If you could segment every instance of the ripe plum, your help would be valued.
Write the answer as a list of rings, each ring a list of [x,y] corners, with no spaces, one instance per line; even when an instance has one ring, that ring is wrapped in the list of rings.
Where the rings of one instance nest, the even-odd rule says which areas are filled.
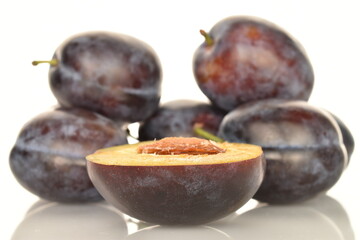
[[[131,122],[141,121],[147,118],[157,109],[160,98],[161,74],[162,76],[160,63],[155,53],[151,47],[139,40],[129,36],[107,32],[89,32],[74,36],[65,41],[56,51],[51,62],[49,77],[50,86],[53,93],[61,105],[67,107],[79,107],[94,111],[113,119]]]
[[[298,42],[282,29],[275,25],[262,19],[251,17],[235,16],[224,19],[216,24],[209,33],[201,31],[205,38],[205,42],[195,51],[193,62],[194,75],[200,88],[209,99],[217,106],[225,110],[229,111],[241,104],[255,100],[273,98],[307,100],[312,92],[314,77],[312,66],[303,49]]]
[[[10,166],[13,173],[21,185],[34,194],[44,199],[62,202],[84,202],[97,201],[103,199],[94,187],[89,178],[87,173],[85,156],[100,148],[123,144],[127,143],[126,132],[111,120],[95,113],[80,109],[72,109],[58,108],[51,111],[41,114],[34,118],[24,125],[10,154]]]
[[[205,130],[210,133],[215,134],[217,133],[219,125],[225,114],[226,113],[205,102],[190,100],[173,100],[175,101],[168,102],[164,104],[148,119],[141,124],[139,130],[139,140],[141,141],[159,139],[166,137],[199,137],[194,131],[194,127],[197,123]]]
[[[254,198],[261,201],[276,204],[289,203],[308,199],[331,188],[339,179],[348,161],[347,151],[343,143],[340,129],[334,118],[327,112],[313,106],[304,101],[294,101],[275,99],[258,101],[242,105],[225,116],[220,126],[219,136],[230,142],[244,142],[259,145],[263,148],[267,162],[265,177],[261,186]]]

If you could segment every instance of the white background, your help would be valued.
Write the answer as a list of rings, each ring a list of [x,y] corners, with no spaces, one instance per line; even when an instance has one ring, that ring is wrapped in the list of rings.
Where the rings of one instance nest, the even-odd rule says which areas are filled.
[[[360,43],[360,9],[358,1],[343,0],[331,1],[252,0],[190,1],[165,1],[153,0],[149,1],[81,0],[48,1],[44,0],[5,0],[0,2],[0,89],[1,118],[0,131],[0,214],[1,218],[0,239],[9,239],[29,208],[38,199],[18,184],[10,171],[8,163],[8,155],[20,129],[26,121],[57,103],[48,86],[47,74],[48,66],[44,65],[33,67],[31,61],[41,59],[50,59],[54,51],[62,41],[74,34],[91,30],[107,30],[131,35],[146,42],[154,48],[160,58],[163,69],[163,79],[162,102],[181,98],[206,100],[195,83],[192,71],[192,58],[195,50],[203,42],[203,38],[199,33],[199,29],[209,30],[218,21],[231,15],[253,15],[272,21],[285,29],[303,45],[313,65],[316,77],[314,89],[310,101],[313,104],[327,109],[339,116],[348,126],[359,144],[359,119]],[[329,193],[341,203],[348,213],[355,233],[360,237],[360,222],[359,153],[356,149],[349,167],[338,183]]]

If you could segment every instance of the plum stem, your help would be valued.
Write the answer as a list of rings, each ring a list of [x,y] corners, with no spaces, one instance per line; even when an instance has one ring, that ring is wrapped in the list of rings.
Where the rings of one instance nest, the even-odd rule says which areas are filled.
[[[59,62],[55,59],[51,59],[53,60],[45,60],[33,61],[32,64],[34,66],[39,65],[37,64],[47,63],[51,65],[52,66],[56,66],[58,63]]]
[[[204,35],[206,45],[208,46],[212,46],[214,44],[214,40],[213,39],[206,31],[202,30],[200,30],[200,33],[203,37]]]
[[[216,142],[220,142],[218,143],[224,142],[224,140],[205,130],[203,128],[202,124],[194,124],[193,130],[197,135],[206,139],[209,140]]]
[[[126,128],[126,132],[129,137],[135,140],[139,141],[139,139],[132,134],[129,128]]]

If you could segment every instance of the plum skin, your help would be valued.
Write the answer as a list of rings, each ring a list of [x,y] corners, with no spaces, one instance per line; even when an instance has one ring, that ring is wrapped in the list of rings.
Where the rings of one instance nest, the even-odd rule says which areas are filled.
[[[332,116],[336,121],[340,128],[342,135],[344,144],[346,148],[348,155],[348,164],[355,147],[355,141],[353,136],[350,130],[344,122],[337,116],[331,113],[330,113]]]
[[[259,145],[263,148],[267,164],[264,180],[254,198],[260,201],[275,204],[283,204],[304,201],[330,189],[339,179],[348,161],[347,151],[342,141],[341,132],[334,118],[327,112],[312,106],[303,101],[294,101],[274,99],[258,101],[243,105],[230,112],[224,119],[220,127],[219,136],[230,142],[245,142]]]
[[[81,109],[70,108],[56,108],[56,109],[43,113],[35,117],[25,124],[21,130],[15,144],[10,153],[9,160],[10,167],[15,177],[24,188],[43,199],[60,202],[90,202],[99,201],[103,199],[91,182],[87,173],[85,156],[100,148],[108,146],[119,145],[127,143],[126,132],[120,129],[119,126],[109,119],[98,114]]]
[[[139,140],[142,141],[160,139],[167,137],[179,136],[180,137],[200,137],[195,134],[194,129],[194,124],[200,124],[203,129],[213,134],[217,134],[218,129],[222,119],[225,115],[225,112],[218,109],[208,103],[200,101],[190,100],[175,100],[162,104],[154,114],[143,122],[141,124],[139,128]]]
[[[210,222],[225,216],[235,211],[248,201],[255,193],[261,183],[265,169],[265,160],[262,155],[256,158],[238,162],[231,163],[204,165],[153,166],[126,166],[106,165],[87,161],[87,167],[90,178],[95,186],[105,199],[126,214],[133,217],[150,223],[166,225],[194,225]]]
[[[241,16],[233,16],[218,22],[208,33],[214,44],[210,45],[206,42],[199,46],[193,56],[193,70],[196,81],[203,93],[219,108],[229,111],[244,103],[256,100],[272,98],[307,100],[311,94],[314,82],[314,72],[302,46],[283,30],[275,25],[260,18]]]
[[[59,46],[55,52],[53,57],[57,62],[56,66],[51,66],[49,73],[49,81],[50,87],[59,104],[66,107],[78,107],[97,112],[112,119],[130,122],[142,121],[151,115],[157,108],[160,100],[162,73],[160,61],[152,48],[145,43],[139,40],[129,36],[108,32],[87,32],[71,37]]]

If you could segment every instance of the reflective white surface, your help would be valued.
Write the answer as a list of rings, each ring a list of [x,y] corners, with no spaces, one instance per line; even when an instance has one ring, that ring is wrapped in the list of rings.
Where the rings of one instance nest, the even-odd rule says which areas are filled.
[[[103,204],[73,204],[69,205],[47,202],[38,201],[29,209],[24,218],[19,224],[11,237],[15,240],[26,239],[90,239],[124,239],[127,235],[127,226],[123,216],[112,208]]]
[[[356,147],[349,166],[337,184],[324,196],[293,206],[261,206],[253,199],[235,214],[215,223],[204,226],[180,227],[150,226],[128,218],[104,203],[76,205],[66,205],[42,201],[19,185],[9,169],[8,160],[9,153],[20,129],[26,121],[56,104],[47,82],[48,65],[33,67],[31,61],[39,59],[49,59],[58,45],[66,38],[73,34],[90,30],[105,30],[121,32],[139,38],[150,44],[158,54],[163,66],[163,102],[182,98],[206,100],[194,81],[192,71],[192,55],[203,39],[198,32],[200,28],[208,30],[220,19],[233,15],[253,15],[270,20],[290,32],[305,48],[313,65],[316,78],[310,103],[328,110],[340,117],[353,132],[356,144],[360,142],[359,82],[360,78],[360,27],[359,1],[345,0],[324,1],[266,0],[245,1],[241,0],[205,1],[149,1],[81,0],[75,1],[65,0],[57,2],[41,0],[0,1],[0,70],[1,88],[0,101],[1,111],[0,138],[0,184],[1,188],[0,207],[0,239],[190,239],[338,239],[351,240],[360,238],[360,174],[359,151]]]
[[[91,204],[61,204],[39,200],[30,207],[12,234],[12,240],[35,239],[39,240],[48,239],[126,239],[136,240],[145,239],[186,239],[190,240],[201,239],[213,240],[232,239],[284,239],[291,240],[304,239],[351,240],[355,239],[353,228],[346,210],[337,200],[327,195],[321,195],[311,200],[300,204],[288,206],[274,206],[258,204],[253,200],[246,205],[247,210],[242,210],[216,222],[198,226],[158,226],[140,222],[122,214],[114,208],[104,202]]]
[[[244,213],[229,221],[220,222],[214,226],[230,235],[234,239],[297,239],[324,239],[328,240],[335,239],[354,239],[354,233],[348,216],[344,208],[334,199],[328,196],[323,195],[304,203],[288,206],[260,206]]]

